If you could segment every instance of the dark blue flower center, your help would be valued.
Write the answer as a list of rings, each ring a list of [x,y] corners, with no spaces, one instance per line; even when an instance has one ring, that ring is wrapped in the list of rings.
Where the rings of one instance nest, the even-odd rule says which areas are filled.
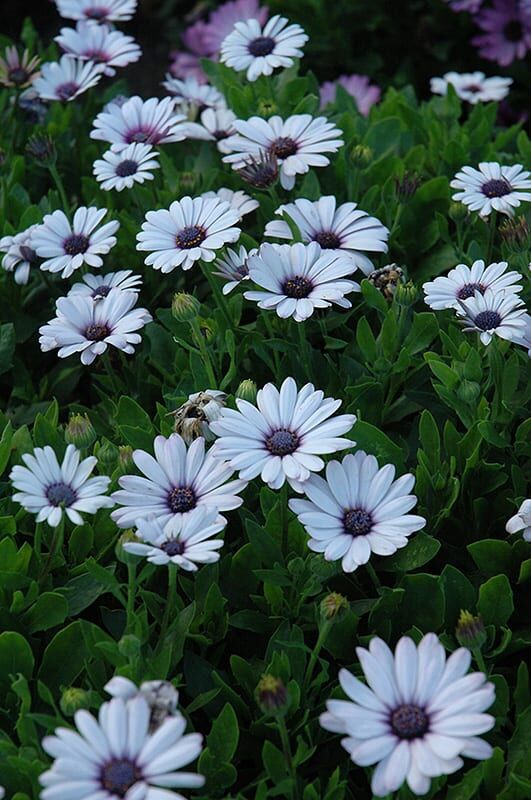
[[[103,341],[106,337],[110,335],[111,331],[107,324],[101,324],[95,323],[85,328],[85,338],[91,341]]]
[[[268,449],[273,455],[284,456],[293,453],[297,448],[299,444],[299,437],[294,433],[286,429],[279,429],[268,436],[265,443]]]
[[[502,321],[501,315],[497,311],[487,310],[479,313],[474,320],[476,327],[484,331],[490,330],[499,326]]]
[[[429,719],[426,713],[421,707],[411,704],[405,704],[393,710],[390,720],[391,727],[393,731],[399,738],[409,740],[421,737],[426,733],[429,727]]]
[[[335,232],[331,231],[321,231],[314,235],[313,239],[324,249],[338,249],[341,245],[341,241],[339,236]]]
[[[130,176],[134,174],[138,171],[138,162],[131,159],[126,159],[119,164],[118,164],[115,171],[117,176],[121,177],[125,177]]]
[[[296,141],[289,137],[280,137],[272,142],[269,148],[269,152],[281,159],[285,159],[297,153],[298,145]]]
[[[214,138],[218,141],[222,140],[226,138],[230,135],[229,131],[220,129],[216,129],[213,133]]]
[[[486,289],[486,287],[479,283],[468,283],[461,287],[457,294],[457,298],[463,300],[467,299],[474,296],[475,292],[478,291],[483,295]]]
[[[111,289],[111,285],[101,284],[93,290],[92,295],[93,298],[100,297],[106,297],[109,293]]]
[[[109,13],[108,9],[104,7],[94,7],[92,8],[88,8],[83,11],[86,17],[91,19],[100,20],[106,18]]]
[[[78,497],[74,489],[68,484],[58,482],[48,486],[45,493],[50,504],[56,507],[70,507]]]
[[[23,259],[28,262],[32,262],[36,260],[37,257],[34,249],[26,245],[22,245],[18,248]]]
[[[63,248],[66,254],[74,256],[75,255],[85,253],[89,247],[90,241],[88,237],[82,234],[73,234],[66,238],[63,243]]]
[[[283,292],[286,296],[297,299],[306,298],[311,292],[313,288],[313,283],[307,278],[303,276],[294,276],[294,277],[287,279],[282,285]]]
[[[194,490],[190,487],[175,487],[168,493],[167,498],[168,506],[173,513],[184,513],[189,511],[195,507],[197,503]]]
[[[200,245],[206,237],[206,232],[204,228],[196,225],[192,225],[185,228],[177,234],[175,238],[176,246],[181,249],[191,249]]]
[[[128,143],[139,143],[154,142],[154,138],[153,132],[145,129],[137,129],[131,131],[127,134],[126,139]]]
[[[185,549],[185,543],[181,541],[175,539],[171,539],[162,543],[160,547],[168,556],[172,557],[176,555],[180,555],[184,553]]]
[[[256,57],[261,57],[266,56],[272,53],[275,47],[276,42],[273,38],[261,36],[251,41],[248,46],[249,53]]]
[[[371,513],[362,509],[352,509],[344,513],[343,523],[345,532],[353,536],[367,535],[371,531],[373,524]]]
[[[489,198],[501,197],[511,193],[512,187],[506,179],[502,178],[500,179],[493,179],[488,181],[482,185],[481,190],[484,195]]]
[[[63,100],[67,100],[74,96],[79,89],[79,85],[72,81],[59,85],[56,89],[56,95],[59,99]]]
[[[121,798],[125,796],[129,789],[142,778],[142,774],[139,768],[132,762],[127,759],[116,759],[106,764],[103,768],[101,776],[101,780],[102,788]]]
[[[29,72],[21,66],[10,69],[8,73],[8,77],[11,82],[16,85],[20,85],[24,83],[28,80],[29,76]]]

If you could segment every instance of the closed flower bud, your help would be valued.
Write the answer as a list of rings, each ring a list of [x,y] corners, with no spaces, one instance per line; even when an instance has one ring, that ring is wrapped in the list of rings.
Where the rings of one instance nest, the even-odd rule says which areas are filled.
[[[90,693],[80,688],[71,687],[63,691],[59,704],[62,712],[66,716],[72,717],[78,710],[88,708],[90,705]]]
[[[183,194],[191,194],[196,184],[196,175],[192,172],[182,172],[179,177],[179,185],[181,190]]]
[[[460,615],[456,629],[456,638],[460,645],[472,650],[481,648],[485,642],[487,637],[483,621],[480,616],[474,616],[468,611],[462,609]]]
[[[184,292],[174,294],[172,302],[172,314],[175,319],[180,322],[185,322],[193,320],[198,316],[200,309],[200,302],[193,296]]]
[[[121,655],[127,658],[132,658],[136,657],[140,654],[141,646],[140,640],[135,636],[131,634],[126,634],[118,641],[118,649]]]
[[[262,712],[276,716],[287,712],[289,698],[287,689],[282,680],[269,674],[263,675],[256,688],[256,700]]]
[[[515,219],[507,219],[499,228],[500,235],[506,244],[513,250],[517,252],[525,248],[529,239],[529,227],[525,217],[521,216]]]
[[[278,113],[278,106],[270,99],[262,99],[258,101],[257,108],[257,115],[266,118]]]
[[[351,160],[354,165],[359,166],[367,166],[372,160],[374,153],[370,147],[360,144],[353,147],[351,153]]]
[[[119,453],[118,447],[109,441],[105,439],[98,447],[95,453],[102,468],[107,472],[111,471],[116,465]]]
[[[396,302],[401,305],[406,307],[414,305],[420,295],[415,285],[410,280],[406,283],[398,282],[396,286],[395,297]]]
[[[118,465],[124,474],[130,471],[134,467],[133,454],[133,448],[128,445],[122,445],[118,447]]]
[[[406,172],[403,177],[395,179],[395,188],[397,197],[399,202],[403,203],[413,197],[421,183],[420,177],[414,173]]]
[[[90,420],[86,414],[72,414],[65,429],[65,439],[68,444],[72,444],[81,449],[91,447],[96,440],[97,436],[96,432]]]
[[[35,159],[39,163],[45,166],[56,164],[57,154],[54,142],[47,134],[34,134],[28,141],[26,145],[26,153]]]
[[[468,212],[467,207],[463,204],[459,202],[452,202],[450,205],[448,214],[451,219],[456,223],[464,220],[467,216]]]
[[[257,394],[257,385],[253,380],[249,379],[244,379],[239,385],[234,396],[239,399],[245,400],[251,403],[255,402]]]
[[[348,601],[343,595],[335,592],[329,594],[321,601],[320,608],[321,616],[323,620],[328,621],[338,618],[348,607]]]

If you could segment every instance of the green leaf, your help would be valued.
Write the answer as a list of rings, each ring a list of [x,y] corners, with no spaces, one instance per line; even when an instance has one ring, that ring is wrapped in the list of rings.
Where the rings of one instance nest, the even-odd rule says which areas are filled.
[[[10,687],[11,683],[11,676],[15,676],[20,673],[29,679],[32,675],[35,662],[31,647],[25,638],[19,633],[12,631],[6,631],[0,634],[0,688],[3,697]]]
[[[405,575],[401,580],[398,586],[406,591],[400,608],[399,615],[403,629],[407,629],[414,625],[424,632],[437,632],[444,622],[445,603],[444,595],[436,577],[425,573]]]
[[[504,625],[508,620],[514,611],[513,594],[509,580],[506,575],[501,574],[491,578],[485,583],[481,585],[479,591],[478,610],[482,617],[485,624]]]
[[[423,532],[419,532],[410,538],[406,547],[399,550],[393,555],[382,560],[380,568],[386,571],[407,572],[418,568],[429,562],[437,553],[440,549],[441,545],[439,541]]]
[[[44,592],[37,600],[24,616],[24,623],[28,628],[29,632],[45,631],[62,624],[68,615],[68,602],[61,594],[54,592]]]
[[[500,571],[506,572],[510,572],[511,556],[511,545],[506,541],[490,539],[485,539],[466,546],[469,552],[480,571],[486,576],[491,577],[500,573]]]
[[[466,576],[451,564],[447,564],[444,568],[438,580],[445,597],[445,616],[446,624],[450,630],[455,629],[459,616],[461,610],[471,610],[475,608],[476,602],[476,592],[472,584]]]
[[[13,365],[13,358],[15,350],[15,330],[12,323],[7,323],[0,326],[0,375],[10,370]]]
[[[233,708],[230,703],[226,703],[221,712],[213,723],[210,734],[207,737],[207,743],[210,753],[218,760],[222,762],[229,762],[232,760],[237,748],[239,739],[239,728],[237,716]]]
[[[393,464],[399,471],[403,471],[404,465],[404,454],[402,448],[396,444],[382,431],[370,423],[358,420],[355,424],[351,434],[356,442],[358,448],[365,450],[369,453],[374,454],[381,462],[381,464]]]

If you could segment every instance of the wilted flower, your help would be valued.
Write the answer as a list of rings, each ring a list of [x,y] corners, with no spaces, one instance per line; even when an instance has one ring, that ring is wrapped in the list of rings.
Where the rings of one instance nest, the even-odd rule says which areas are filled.
[[[529,227],[525,217],[521,216],[516,218],[510,218],[504,221],[499,228],[499,232],[503,240],[513,249],[517,251],[526,248],[529,240]]]
[[[266,189],[273,185],[277,182],[279,175],[279,168],[277,156],[273,153],[261,152],[257,157],[251,156],[245,161],[244,165],[237,170],[241,178],[252,186],[259,189]]]
[[[142,682],[139,689],[131,680],[121,676],[116,676],[105,685],[104,690],[113,697],[120,697],[126,701],[141,694],[146,700],[151,708],[150,732],[154,732],[164,721],[168,717],[174,716],[181,713],[177,711],[179,696],[178,690],[167,680],[154,680]]]
[[[270,674],[264,674],[261,678],[256,688],[256,700],[262,712],[276,716],[286,712],[289,704],[289,698],[288,691],[282,680]]]
[[[51,164],[55,164],[57,156],[55,145],[53,139],[47,134],[42,133],[31,136],[26,145],[26,153],[42,164],[46,166]]]
[[[392,300],[396,291],[398,284],[403,281],[403,270],[396,264],[394,263],[382,268],[375,270],[366,277],[383,295],[388,301]]]
[[[207,389],[207,390],[191,394],[186,402],[173,412],[174,420],[174,430],[181,435],[185,442],[189,444],[199,436],[203,436],[208,442],[215,438],[209,427],[209,422],[219,418],[221,409],[225,406],[226,393],[217,390]]]
[[[30,85],[37,76],[40,60],[38,56],[30,57],[28,50],[24,50],[21,58],[16,46],[10,46],[5,49],[4,58],[0,58],[0,85],[8,87],[13,87],[22,88]]]

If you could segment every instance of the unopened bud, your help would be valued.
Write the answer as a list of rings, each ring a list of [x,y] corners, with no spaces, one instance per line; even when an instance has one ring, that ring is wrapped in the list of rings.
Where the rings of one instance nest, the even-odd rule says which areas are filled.
[[[529,239],[529,227],[525,217],[521,216],[516,219],[507,219],[499,228],[500,235],[506,244],[513,250],[517,252],[525,248]]]
[[[459,644],[472,650],[481,648],[485,642],[487,637],[483,621],[480,616],[475,616],[466,610],[461,610],[460,615],[456,629],[456,637]]]
[[[257,394],[257,385],[253,380],[249,379],[244,379],[239,385],[234,396],[238,399],[246,400],[251,403],[255,403]]]
[[[272,186],[277,182],[279,175],[279,169],[277,156],[273,153],[262,152],[258,157],[250,156],[241,168],[237,170],[241,178],[252,186],[259,189],[266,189]]]
[[[257,108],[257,114],[258,116],[267,118],[278,112],[278,106],[270,99],[262,99],[258,101]]]
[[[106,472],[111,471],[116,465],[119,452],[117,447],[106,438],[95,450],[95,454],[97,457],[99,462]]]
[[[82,449],[91,447],[96,440],[97,436],[96,432],[90,420],[86,414],[72,414],[65,429],[65,439],[68,444],[73,444],[77,447]]]
[[[124,474],[130,471],[134,467],[133,452],[133,448],[128,445],[122,445],[118,447],[118,465]]]
[[[286,712],[288,707],[288,692],[286,687],[281,679],[269,674],[263,675],[256,688],[256,700],[262,712],[274,715],[278,715]]]
[[[467,216],[468,212],[467,207],[463,203],[457,202],[451,202],[448,213],[450,218],[456,223],[464,220]]]
[[[188,194],[192,192],[196,184],[196,175],[192,172],[182,172],[179,177],[179,187],[183,192]]]
[[[80,688],[71,687],[63,691],[59,704],[62,712],[65,716],[73,716],[78,710],[88,708],[90,705],[90,693]]]
[[[321,601],[320,610],[323,620],[329,621],[338,618],[348,607],[348,601],[343,595],[333,592],[328,595]]]
[[[185,322],[193,320],[198,316],[200,309],[200,302],[193,296],[185,292],[175,293],[172,302],[172,314],[175,319],[180,322]]]
[[[403,203],[413,197],[421,183],[420,177],[414,173],[406,172],[403,177],[395,179],[395,188],[397,197],[400,202]]]
[[[127,658],[133,658],[139,656],[141,649],[141,643],[137,636],[130,634],[126,634],[118,641],[118,649],[121,655]]]
[[[398,304],[407,307],[414,305],[420,295],[417,288],[410,280],[406,283],[397,282],[395,293],[395,299]]]
[[[354,165],[359,166],[364,166],[368,165],[371,161],[374,154],[373,150],[369,147],[364,145],[358,144],[352,148],[351,155],[351,160]]]
[[[55,145],[51,137],[46,134],[34,134],[28,141],[26,145],[26,153],[35,159],[39,163],[46,166],[55,164],[57,157]]]

